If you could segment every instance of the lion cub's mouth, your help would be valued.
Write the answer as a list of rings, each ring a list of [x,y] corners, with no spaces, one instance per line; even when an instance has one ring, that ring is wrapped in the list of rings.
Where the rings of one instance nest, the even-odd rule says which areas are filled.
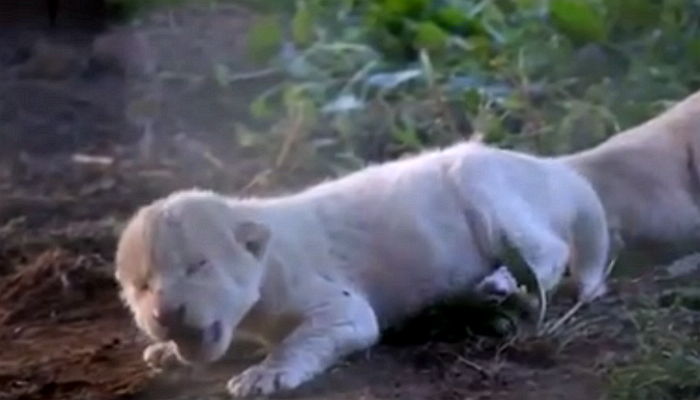
[[[221,340],[223,328],[220,320],[216,320],[206,329],[204,337],[205,342],[213,343],[217,343]]]
[[[189,347],[194,347],[198,345],[214,344],[221,340],[223,329],[222,324],[220,320],[216,320],[205,328],[191,327],[187,326],[179,327],[175,330],[169,330],[166,334],[170,340],[172,340],[177,343],[185,345]]]
[[[191,328],[168,335],[170,340],[177,346],[178,352],[184,360],[182,361],[197,363],[210,361],[211,355],[207,352],[222,340],[223,332],[223,325],[219,319],[205,328]]]

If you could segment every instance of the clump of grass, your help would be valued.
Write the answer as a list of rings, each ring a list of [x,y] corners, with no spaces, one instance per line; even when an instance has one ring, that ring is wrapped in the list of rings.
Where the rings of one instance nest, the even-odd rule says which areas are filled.
[[[655,306],[645,307],[632,312],[632,320],[637,330],[637,350],[630,362],[612,368],[609,372],[608,400],[697,400],[700,396],[700,343],[697,333],[697,328],[700,323],[700,318],[695,313],[684,308],[679,303],[667,308],[659,308]]]

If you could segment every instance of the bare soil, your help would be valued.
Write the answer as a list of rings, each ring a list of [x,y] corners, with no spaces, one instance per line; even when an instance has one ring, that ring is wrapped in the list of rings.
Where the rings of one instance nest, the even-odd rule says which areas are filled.
[[[213,62],[225,62],[234,69],[253,68],[244,60],[244,34],[251,15],[243,9],[184,10],[156,15],[135,28],[104,32],[93,24],[79,25],[79,10],[58,21],[58,28],[49,31],[45,14],[32,14],[20,23],[2,25],[0,36],[0,210],[0,400],[135,399],[159,400],[225,398],[224,384],[244,364],[227,362],[200,370],[155,374],[140,361],[145,344],[120,301],[112,277],[114,245],[121,223],[140,204],[176,189],[195,185],[233,192],[250,187],[251,179],[269,164],[269,157],[236,148],[230,122],[243,113],[253,89],[243,82],[230,102],[231,94],[213,84],[210,69]],[[615,283],[611,294],[579,315],[580,326],[566,338],[510,341],[470,335],[461,338],[434,336],[424,321],[427,337],[409,332],[416,340],[390,341],[353,357],[289,396],[302,399],[478,399],[507,400],[550,399],[587,400],[604,396],[608,366],[625,361],[635,346],[635,332],[627,317],[628,309],[658,290],[656,273],[638,274]],[[299,171],[281,181],[255,189],[260,193],[299,186],[321,177],[309,171]],[[460,329],[479,316],[463,310],[439,318]],[[686,284],[697,277],[683,276]]]

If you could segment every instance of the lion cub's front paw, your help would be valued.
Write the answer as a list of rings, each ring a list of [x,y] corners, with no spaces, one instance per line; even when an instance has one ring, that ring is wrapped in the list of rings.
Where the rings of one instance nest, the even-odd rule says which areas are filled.
[[[305,374],[299,369],[278,368],[267,366],[263,364],[259,364],[251,367],[230,379],[227,385],[228,392],[234,397],[238,398],[263,395],[264,396],[272,394],[281,391],[294,389],[306,380]]]
[[[175,345],[171,342],[160,342],[149,345],[143,352],[143,359],[151,368],[159,370],[167,370],[172,369],[180,365],[176,352]]]

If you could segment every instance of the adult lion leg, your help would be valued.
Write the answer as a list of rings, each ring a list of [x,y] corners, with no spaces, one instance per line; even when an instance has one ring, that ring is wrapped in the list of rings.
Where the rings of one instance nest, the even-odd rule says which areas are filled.
[[[359,296],[345,291],[341,297],[324,303],[312,309],[301,324],[286,338],[276,346],[262,362],[249,368],[231,379],[228,384],[229,393],[235,397],[243,397],[259,395],[267,395],[284,390],[294,389],[323,371],[340,358],[359,350],[370,347],[378,341],[379,329],[375,314],[370,305]]]

